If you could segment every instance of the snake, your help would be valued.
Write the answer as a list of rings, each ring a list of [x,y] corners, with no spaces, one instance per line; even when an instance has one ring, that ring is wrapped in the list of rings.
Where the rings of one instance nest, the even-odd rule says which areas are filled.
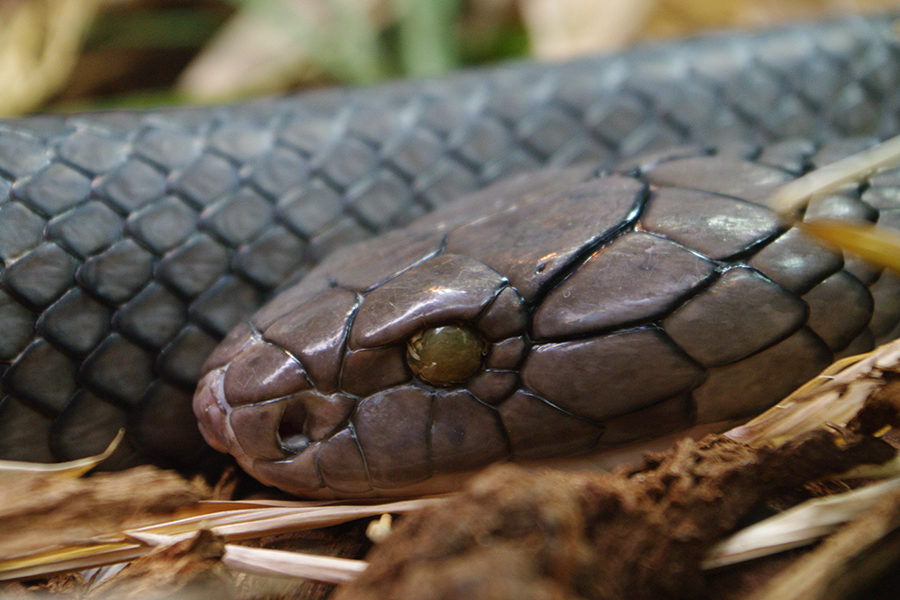
[[[0,121],[0,458],[43,462],[74,459],[101,451],[122,427],[127,434],[107,465],[115,469],[148,462],[194,471],[222,469],[227,451],[255,478],[299,495],[353,497],[439,490],[449,477],[490,463],[579,453],[760,412],[839,356],[863,351],[899,333],[900,279],[824,246],[783,223],[761,203],[774,187],[897,132],[900,110],[899,45],[891,16],[797,24],[764,31],[708,35],[552,64],[522,62],[471,70],[432,80],[395,82],[362,89],[334,88],[220,106],[33,116]],[[894,226],[900,214],[900,176],[890,170],[811,201],[804,218],[850,218]]]

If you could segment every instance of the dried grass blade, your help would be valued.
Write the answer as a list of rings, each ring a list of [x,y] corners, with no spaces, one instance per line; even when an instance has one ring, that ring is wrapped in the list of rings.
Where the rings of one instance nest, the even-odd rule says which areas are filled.
[[[854,253],[864,258],[868,261],[891,269],[900,273],[900,234],[895,230],[877,226],[870,223],[861,223],[841,221],[817,220],[808,222],[797,223],[798,227],[836,246]]]
[[[112,539],[109,543],[73,547],[37,553],[12,560],[0,561],[0,581],[50,575],[55,573],[98,566],[136,558],[145,554],[153,547],[164,546],[190,537],[200,530],[208,529],[230,541],[253,538],[268,534],[317,528],[388,513],[405,513],[427,505],[443,501],[444,497],[429,498],[368,505],[324,505],[320,503],[276,501],[273,506],[265,506],[268,502],[204,502],[198,507],[201,513],[127,530],[107,537]]]
[[[833,366],[777,404],[752,420],[725,433],[729,438],[753,446],[776,444],[828,423],[844,425],[857,414],[871,395],[885,385],[884,371],[900,372],[900,339],[879,347],[869,353],[842,360],[837,369]]]
[[[366,561],[359,560],[249,547],[227,544],[222,561],[228,567],[237,570],[259,574],[305,578],[328,583],[339,584],[349,582],[367,567]]]
[[[784,216],[791,216],[808,201],[811,196],[831,190],[847,183],[859,181],[875,173],[879,170],[900,162],[900,136],[896,136],[872,147],[815,170],[780,187],[770,197],[768,204],[771,209]]]
[[[145,554],[149,548],[130,542],[124,542],[63,549],[10,560],[0,561],[0,581],[11,581],[39,577],[44,577],[57,573],[86,569],[91,567],[131,560]]]
[[[124,437],[125,430],[121,428],[104,451],[97,455],[60,463],[37,463],[18,461],[0,460],[0,478],[7,474],[28,473],[57,473],[64,476],[79,477],[92,469],[112,455]]]
[[[721,567],[807,545],[836,530],[842,525],[862,515],[884,498],[900,489],[900,477],[844,493],[811,500],[743,529],[712,547],[701,566],[706,569]]]
[[[370,505],[337,505],[312,507],[244,509],[202,514],[124,531],[125,535],[140,540],[144,534],[174,536],[202,529],[208,529],[230,541],[253,538],[263,535],[331,526],[362,518],[377,516],[387,513],[397,514],[409,512],[444,500],[443,496]]]

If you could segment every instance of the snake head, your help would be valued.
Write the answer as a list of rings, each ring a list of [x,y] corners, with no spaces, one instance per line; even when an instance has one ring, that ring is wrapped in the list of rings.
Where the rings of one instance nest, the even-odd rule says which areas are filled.
[[[457,475],[512,455],[514,445],[527,445],[528,451],[560,443],[552,429],[525,442],[539,415],[523,410],[520,369],[530,346],[530,305],[542,282],[561,269],[584,242],[601,235],[608,226],[579,224],[569,211],[570,223],[546,218],[546,206],[530,205],[529,201],[553,201],[555,193],[578,203],[619,193],[588,183],[586,168],[549,172],[537,187],[533,176],[469,197],[401,229],[338,251],[230,333],[208,360],[193,403],[203,435],[215,449],[233,454],[245,469],[263,482],[300,495],[339,496],[392,495],[452,487]],[[536,241],[557,238],[560,228],[576,230],[567,250],[548,252]],[[573,419],[574,424],[596,436],[596,428]],[[620,222],[619,213],[608,221]]]
[[[315,275],[278,297],[245,325],[234,331],[210,358],[194,404],[204,435],[215,448],[232,453],[248,471],[265,482],[301,495],[329,490],[342,495],[364,494],[415,484],[437,473],[469,469],[506,456],[507,447],[494,406],[516,386],[515,370],[526,347],[521,337],[526,321],[525,302],[504,277],[470,257],[440,252],[441,238],[418,240],[418,257],[401,273],[391,275],[371,289],[358,290],[346,284],[320,280]]]
[[[234,455],[245,470],[263,482],[295,494],[313,496],[383,496],[442,491],[457,484],[460,476],[493,461],[570,454],[690,425],[694,415],[689,392],[704,380],[705,368],[679,348],[655,321],[713,277],[714,264],[670,241],[633,229],[648,193],[643,182],[624,176],[595,177],[589,168],[544,171],[500,184],[450,204],[404,228],[338,251],[232,332],[208,360],[193,403],[201,430],[211,446]]]

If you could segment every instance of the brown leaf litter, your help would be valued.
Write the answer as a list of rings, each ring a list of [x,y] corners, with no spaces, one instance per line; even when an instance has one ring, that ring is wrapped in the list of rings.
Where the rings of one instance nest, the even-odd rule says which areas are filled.
[[[336,600],[364,598],[519,599],[528,600],[642,598],[693,598],[702,595],[706,585],[700,562],[711,544],[734,527],[759,502],[782,490],[864,463],[881,463],[894,456],[894,448],[858,429],[858,427],[816,430],[777,448],[753,449],[722,436],[708,436],[701,441],[685,440],[666,452],[649,454],[641,465],[608,473],[565,473],[526,470],[508,465],[494,467],[472,482],[465,492],[444,505],[408,516],[386,542],[372,549],[369,569],[334,596]]]
[[[210,494],[199,482],[188,481],[176,473],[144,466],[120,473],[102,473],[87,479],[64,477],[48,477],[42,473],[18,473],[4,476],[0,488],[0,559],[7,559],[32,552],[75,545],[90,545],[109,541],[106,537],[122,530],[156,522],[180,509],[191,507]]]

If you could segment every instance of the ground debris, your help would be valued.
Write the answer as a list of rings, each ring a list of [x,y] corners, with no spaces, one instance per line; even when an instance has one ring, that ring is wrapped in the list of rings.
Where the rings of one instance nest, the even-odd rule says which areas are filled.
[[[88,545],[101,543],[122,530],[156,522],[180,509],[192,506],[208,495],[208,490],[197,482],[188,480],[176,473],[144,465],[121,473],[102,473],[89,478],[76,478],[44,473],[20,473],[4,475],[0,489],[0,558],[6,560],[33,553],[77,545]]]
[[[315,586],[304,580],[293,578],[277,578],[237,572],[226,567],[221,561],[227,545],[223,539],[208,531],[200,531],[194,537],[166,546],[159,547],[129,563],[103,581],[94,585],[74,582],[67,591],[70,598],[76,597],[85,600],[153,600],[173,598],[180,600],[205,600],[212,598],[219,600],[309,600],[325,598],[332,586]]]
[[[864,463],[881,463],[894,456],[894,448],[877,439],[845,429],[814,430],[776,448],[755,449],[721,436],[708,436],[701,441],[683,440],[666,452],[649,454],[641,465],[608,473],[565,473],[527,470],[508,465],[491,468],[470,483],[465,492],[435,510],[427,509],[404,519],[386,543],[377,545],[369,555],[370,567],[355,581],[337,592],[335,599],[380,598],[500,599],[513,597],[531,600],[597,598],[687,598],[701,595],[705,580],[699,564],[710,545],[733,528],[749,510],[775,492]]]
[[[114,576],[94,587],[84,598],[134,598],[173,597],[177,596],[217,598],[225,600],[235,597],[232,591],[234,587],[225,569],[218,563],[224,551],[224,541],[207,531],[201,531],[194,538],[156,549],[148,554],[133,561]],[[193,594],[202,590],[204,597]]]
[[[844,598],[864,590],[875,580],[890,570],[900,559],[900,492],[895,492],[880,501],[878,505],[822,543],[820,547],[796,561],[790,568],[783,571],[753,593],[747,600],[803,600],[807,598]]]

